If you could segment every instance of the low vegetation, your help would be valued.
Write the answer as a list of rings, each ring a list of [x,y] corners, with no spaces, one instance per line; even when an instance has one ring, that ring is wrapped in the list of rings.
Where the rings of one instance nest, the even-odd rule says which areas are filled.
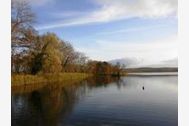
[[[12,75],[11,79],[12,83],[12,86],[16,86],[32,84],[40,84],[47,83],[58,82],[75,81],[80,81],[89,77],[93,75],[90,74],[80,73],[60,73],[56,74],[50,74],[34,75]]]

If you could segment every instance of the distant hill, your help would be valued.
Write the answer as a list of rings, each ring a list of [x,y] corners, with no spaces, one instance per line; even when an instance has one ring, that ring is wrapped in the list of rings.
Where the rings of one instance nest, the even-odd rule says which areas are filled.
[[[126,67],[125,72],[131,73],[135,73],[136,71],[136,73],[141,72],[178,72],[178,68],[176,67],[168,67],[154,68],[148,67],[144,67],[142,68],[127,68]]]
[[[135,58],[122,58],[120,59],[116,59],[108,61],[110,63],[115,65],[118,61],[120,64],[124,64],[126,67],[127,68],[149,68],[147,69],[152,68],[163,68],[161,69],[166,68],[164,69],[169,68],[167,69],[173,68],[177,68],[178,66],[178,58],[173,58],[168,60],[158,61],[150,61],[150,59],[146,60],[147,59]]]

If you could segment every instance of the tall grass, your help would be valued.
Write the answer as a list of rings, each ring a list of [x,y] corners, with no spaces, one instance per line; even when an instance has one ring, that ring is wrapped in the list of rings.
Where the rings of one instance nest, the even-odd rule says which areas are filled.
[[[68,81],[77,80],[79,81],[86,78],[90,76],[92,76],[92,75],[84,73],[59,73],[57,74],[50,74],[34,75],[12,75],[11,78],[11,85],[14,86],[24,85],[41,83],[46,83],[57,82]]]

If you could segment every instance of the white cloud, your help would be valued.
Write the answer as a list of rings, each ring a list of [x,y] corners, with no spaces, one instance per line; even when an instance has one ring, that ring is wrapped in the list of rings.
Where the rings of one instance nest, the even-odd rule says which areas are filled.
[[[61,12],[54,12],[50,13],[49,12],[50,16],[57,18],[65,18],[76,17],[83,16],[89,14],[89,12],[85,12],[71,11],[67,11],[63,13]]]
[[[46,29],[61,27],[77,25],[89,24],[94,23],[102,23],[119,20],[131,18],[159,18],[173,16],[173,17],[177,17],[177,0],[96,0],[95,3],[96,4],[100,6],[98,10],[95,10],[91,12],[77,18],[74,18],[62,21],[58,21],[52,24],[48,24],[43,26],[38,27],[39,30]]]
[[[86,52],[86,56],[87,55],[91,58],[97,60],[106,60],[108,61],[114,59],[125,58],[136,59],[137,61],[141,61],[136,65],[151,65],[155,64],[160,63],[163,61],[166,61],[174,58],[178,56],[177,51],[178,44],[176,36],[171,36],[171,37],[161,40],[154,41],[148,42],[119,42],[101,41],[97,41],[98,46],[95,47],[81,48],[78,47],[77,50],[81,51]]]
[[[172,15],[175,15],[177,12],[177,0],[97,0],[99,4],[103,6],[102,10],[100,12],[101,16],[102,14],[106,19],[108,14],[109,15],[109,19],[125,18],[134,17],[150,18],[159,17],[164,17]]]
[[[164,25],[159,25],[145,26],[136,27],[128,28],[121,29],[112,31],[108,31],[102,32],[97,33],[97,35],[111,35],[119,33],[128,33],[142,31],[151,30],[157,28],[162,28],[169,27],[167,25],[163,24]]]

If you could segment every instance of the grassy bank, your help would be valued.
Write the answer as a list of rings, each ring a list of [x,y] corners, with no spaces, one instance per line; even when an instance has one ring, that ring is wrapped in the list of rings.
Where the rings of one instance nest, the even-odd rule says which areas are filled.
[[[79,81],[85,79],[90,76],[92,76],[92,75],[84,73],[61,73],[57,74],[51,74],[35,75],[20,75],[22,74],[16,75],[12,75],[11,78],[11,85],[14,86],[25,85],[39,83],[44,83],[59,82],[66,81],[77,80]]]

